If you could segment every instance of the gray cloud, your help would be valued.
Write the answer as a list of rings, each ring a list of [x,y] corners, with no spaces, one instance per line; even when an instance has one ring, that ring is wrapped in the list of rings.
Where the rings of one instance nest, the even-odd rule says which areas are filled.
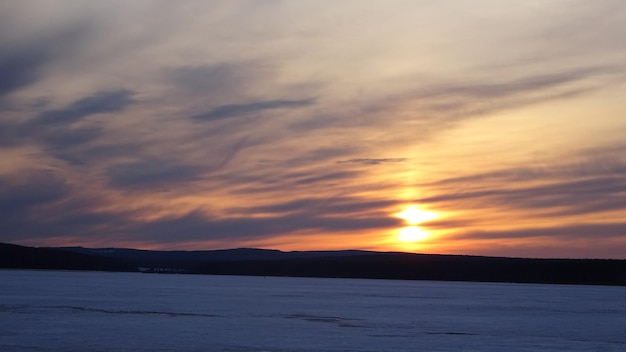
[[[0,120],[0,146],[4,147],[8,147],[23,143],[28,138],[28,134],[24,124],[19,122],[13,121]]]
[[[289,213],[312,214],[319,216],[343,216],[367,213],[378,213],[381,209],[400,204],[395,200],[372,200],[355,197],[334,197],[330,198],[308,198],[293,200],[266,206],[255,207],[247,210],[256,213],[267,213],[278,214]]]
[[[621,178],[594,178],[596,179],[569,181],[562,180],[538,186],[521,186],[509,188],[493,189],[474,191],[463,191],[444,194],[432,197],[423,198],[416,200],[425,203],[434,203],[464,201],[471,201],[473,205],[482,204],[493,206],[498,204],[508,206],[512,208],[543,209],[561,207],[571,209],[566,213],[576,214],[585,212],[577,209],[582,205],[592,212],[611,210],[626,209],[626,203],[614,202],[615,198],[621,199],[626,193],[626,180]],[[562,216],[564,211],[559,212]]]
[[[3,214],[2,218],[8,220],[19,213],[27,213],[37,208],[61,200],[69,191],[69,189],[63,180],[51,173],[47,172],[33,172],[26,174],[22,174],[19,178],[6,176],[0,176],[0,213]]]
[[[476,254],[508,256],[515,256],[534,257],[553,258],[557,257],[566,258],[625,258],[623,249],[626,242],[626,223],[622,222],[615,223],[574,223],[553,227],[523,228],[501,231],[464,231],[456,235],[447,236],[446,241],[469,240],[477,244],[488,243],[481,248],[476,250]],[[516,244],[507,244],[512,240]]]
[[[109,164],[121,156],[136,155],[140,155],[142,151],[142,147],[140,143],[132,143],[128,142],[112,144],[110,143],[88,143],[103,134],[99,128],[88,127],[79,129],[74,132],[69,132],[69,139],[62,138],[63,134],[68,132],[62,132],[57,141],[47,141],[48,151],[55,157],[72,165],[85,165],[97,161]],[[81,135],[84,131],[85,136]]]
[[[406,104],[411,109],[414,122],[423,122],[422,134],[432,133],[449,128],[459,121],[492,114],[502,111],[554,101],[570,99],[592,93],[617,84],[621,81],[616,76],[621,76],[623,71],[620,67],[608,66],[586,67],[564,70],[560,72],[538,74],[519,77],[513,77],[509,74],[503,75],[496,70],[487,70],[482,73],[485,77],[481,80],[475,80],[469,83],[462,82],[436,83],[427,84],[409,94],[405,94],[398,98],[397,104]]]
[[[316,101],[313,99],[302,99],[300,100],[277,100],[259,101],[250,103],[238,104],[231,104],[219,106],[205,113],[192,116],[193,120],[204,121],[210,121],[233,117],[246,115],[254,113],[259,113],[267,110],[286,109],[293,109],[305,107],[311,105]]]
[[[110,186],[122,188],[146,188],[174,186],[178,183],[185,181],[194,181],[204,172],[206,168],[192,165],[188,165],[169,159],[150,159],[141,161],[126,163],[114,164],[108,167],[106,171],[109,181]]]
[[[342,171],[344,172],[318,173],[314,175],[307,174],[292,180],[292,184],[304,185],[308,185],[324,183],[332,182],[337,183],[342,183],[359,175],[357,172]]]
[[[232,145],[223,153],[223,157],[218,162],[211,165],[207,168],[207,172],[216,172],[221,170],[227,166],[236,156],[239,152],[245,148],[248,138],[244,137]]]
[[[376,165],[386,163],[394,163],[403,162],[409,159],[405,158],[355,158],[357,159],[352,159],[339,161],[335,162],[338,164],[349,163],[355,163],[367,165]]]
[[[79,99],[63,109],[45,111],[36,118],[35,123],[40,124],[70,124],[88,116],[96,114],[118,112],[122,111],[134,102],[132,97],[135,93],[126,89],[121,89],[117,90],[110,90],[98,92],[90,96]]]
[[[18,44],[12,44],[3,45],[3,49],[0,53],[0,99],[18,90],[28,86],[38,81],[42,76],[44,68],[52,63],[70,55],[76,50],[78,45],[86,36],[89,31],[89,27],[82,25],[76,25],[70,28],[65,28],[47,33],[42,34],[37,40],[23,41]]]
[[[565,58],[579,60],[596,61],[600,58],[611,57],[624,57],[624,47],[621,39],[626,35],[626,30],[623,25],[626,18],[624,14],[624,3],[618,0],[607,0],[596,4],[580,1],[569,9],[573,10],[556,21],[552,21],[544,28],[538,27],[533,38],[528,39],[540,45],[539,49],[532,58],[536,62],[548,62]]]
[[[565,226],[540,228],[520,229],[505,231],[483,231],[469,232],[454,236],[455,238],[462,239],[512,239],[542,237],[549,237],[557,239],[568,240],[574,241],[579,240],[600,241],[613,238],[626,238],[626,222],[613,223],[589,224],[582,223],[580,224],[572,224]]]
[[[261,240],[274,236],[290,234],[295,232],[338,233],[358,230],[387,229],[400,226],[402,221],[378,212],[379,207],[396,204],[394,200],[382,200],[374,201],[355,198],[303,199],[265,207],[254,207],[236,210],[244,216],[224,218],[215,218],[201,212],[191,212],[178,217],[158,219],[146,222],[134,219],[132,212],[104,212],[94,210],[100,203],[100,199],[74,193],[59,179],[45,182],[42,176],[20,183],[24,186],[16,187],[14,181],[10,187],[0,188],[0,210],[13,209],[12,216],[0,219],[0,239],[4,241],[27,241],[45,238],[79,238],[83,241],[111,241],[122,244],[126,241],[141,241],[148,243],[164,245],[174,243],[182,244],[206,240],[218,240],[235,243],[242,240]],[[132,186],[141,181],[151,182],[149,176],[136,179],[124,180],[124,186]],[[170,183],[179,176],[165,173],[156,176]],[[253,216],[262,212],[273,214],[261,218]],[[45,205],[45,212],[33,212]]]
[[[455,96],[475,98],[488,99],[508,97],[528,93],[535,93],[543,90],[552,89],[567,84],[580,81],[594,76],[610,74],[614,69],[603,67],[587,67],[561,72],[524,77],[503,82],[471,84],[463,85],[445,85],[428,89],[417,95],[422,98],[433,98],[443,96]]]
[[[41,136],[40,139],[49,149],[63,151],[75,147],[81,146],[97,138],[102,134],[102,130],[97,127],[83,127],[81,128],[65,128],[51,129]]]
[[[325,193],[332,189],[343,189],[352,182],[358,179],[361,174],[356,171],[334,171],[320,170],[298,171],[289,172],[284,170],[282,166],[278,166],[278,170],[272,167],[261,167],[259,171],[250,175],[216,175],[216,178],[228,185],[239,185],[232,191],[237,194],[247,194],[279,192],[283,192],[287,190],[294,192],[316,189],[323,189]]]
[[[25,49],[10,51],[0,56],[0,77],[3,77],[0,81],[0,97],[11,93],[14,91],[29,85],[37,81],[41,67],[47,63],[51,55],[45,49],[35,48],[25,48]]]
[[[292,155],[291,154],[287,160],[281,160],[280,163],[290,169],[296,169],[300,167],[319,164],[322,163],[326,165],[334,159],[342,157],[346,157],[354,154],[357,149],[354,145],[344,144],[346,145],[334,145],[330,147],[321,147],[299,153]],[[274,163],[270,160],[266,160],[266,163],[270,164]],[[304,133],[300,131],[296,133]]]
[[[0,225],[0,241],[6,241],[21,240],[36,237],[45,237],[58,230],[50,224],[47,219],[55,219],[58,214],[53,210],[69,196],[71,190],[64,180],[50,172],[43,172],[31,171],[20,175],[6,176],[0,176]]]
[[[439,195],[415,200],[424,203],[446,203],[456,206],[488,207],[499,206],[515,209],[542,210],[543,216],[556,216],[590,214],[609,211],[626,210],[626,164],[618,160],[603,160],[589,159],[585,162],[555,166],[549,169],[537,168],[515,168],[445,179],[430,185],[436,187],[442,187]]]
[[[385,229],[400,225],[400,220],[387,217],[350,218],[342,217],[314,216],[305,216],[301,214],[291,214],[273,217],[255,218],[251,217],[219,219],[211,219],[200,213],[193,212],[178,218],[165,219],[143,224],[136,224],[131,231],[136,237],[132,239],[150,241],[157,243],[171,243],[176,242],[180,243],[207,240],[223,240],[236,242],[242,240],[261,240],[273,236],[283,235],[298,232],[314,231],[326,233],[334,233],[357,230]]]
[[[123,233],[123,229],[128,228],[130,212],[122,213],[106,213],[96,210],[103,202],[96,196],[81,193],[71,187],[62,179],[51,172],[39,173],[35,172],[18,181],[8,179],[4,177],[0,178],[0,211],[4,214],[0,218],[0,241],[9,242],[16,242],[50,240],[57,238],[80,237],[85,240],[91,240],[111,238]],[[10,189],[5,188],[8,182]]]
[[[263,70],[261,70],[253,63],[246,63],[225,62],[217,64],[194,66],[187,66],[165,69],[165,78],[178,86],[183,88],[192,93],[201,93],[204,95],[209,95],[224,93],[231,93],[241,88],[247,81],[257,79],[258,76],[263,75]]]
[[[89,142],[101,135],[101,129],[95,126],[87,127],[72,127],[71,124],[91,115],[102,113],[121,112],[134,102],[132,98],[133,92],[125,89],[100,91],[80,99],[61,109],[44,111],[34,118],[26,122],[8,121],[0,122],[2,140],[1,144],[9,146],[33,141],[43,144],[46,148],[58,151]]]
[[[558,179],[563,178],[567,179],[606,176],[620,176],[626,174],[626,163],[619,159],[626,151],[626,145],[613,145],[600,148],[595,148],[591,150],[584,150],[580,153],[584,159],[580,160],[576,157],[577,162],[564,164],[552,163],[548,166],[528,167],[518,167],[491,171],[482,173],[442,179],[430,184],[435,186],[458,185],[477,183],[479,184],[487,182],[498,181],[504,181],[508,183],[554,178]]]

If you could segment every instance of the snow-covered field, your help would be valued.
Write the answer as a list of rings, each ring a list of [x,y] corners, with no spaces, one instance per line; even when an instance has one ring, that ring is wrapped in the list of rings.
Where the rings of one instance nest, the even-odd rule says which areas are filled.
[[[543,285],[332,279],[175,275],[87,272],[0,270],[0,351],[330,351],[626,351],[626,287]]]

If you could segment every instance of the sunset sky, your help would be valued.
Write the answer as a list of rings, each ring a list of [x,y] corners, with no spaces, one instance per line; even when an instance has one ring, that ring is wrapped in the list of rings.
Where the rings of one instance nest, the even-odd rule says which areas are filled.
[[[205,249],[256,247],[289,250],[351,249],[529,257],[626,258],[626,2],[619,0],[554,0],[550,1],[450,0],[235,1],[3,0],[0,7],[0,242],[39,246],[130,247],[148,249]]]

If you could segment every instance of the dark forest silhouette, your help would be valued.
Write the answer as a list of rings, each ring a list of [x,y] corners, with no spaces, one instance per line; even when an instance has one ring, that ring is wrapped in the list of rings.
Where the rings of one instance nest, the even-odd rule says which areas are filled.
[[[361,251],[316,251],[288,252],[260,249],[239,249],[204,251],[152,251],[129,249],[94,249],[78,247],[36,248],[0,243],[0,268],[85,270],[199,274],[348,278],[500,282],[578,284],[626,285],[626,260],[590,259],[541,259],[422,254]]]

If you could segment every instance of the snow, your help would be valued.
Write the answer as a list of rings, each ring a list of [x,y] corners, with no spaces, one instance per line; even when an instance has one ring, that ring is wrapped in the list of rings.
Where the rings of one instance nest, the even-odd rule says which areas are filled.
[[[253,277],[50,271],[0,270],[0,351],[258,351],[506,351],[626,351],[626,287],[375,280]]]

